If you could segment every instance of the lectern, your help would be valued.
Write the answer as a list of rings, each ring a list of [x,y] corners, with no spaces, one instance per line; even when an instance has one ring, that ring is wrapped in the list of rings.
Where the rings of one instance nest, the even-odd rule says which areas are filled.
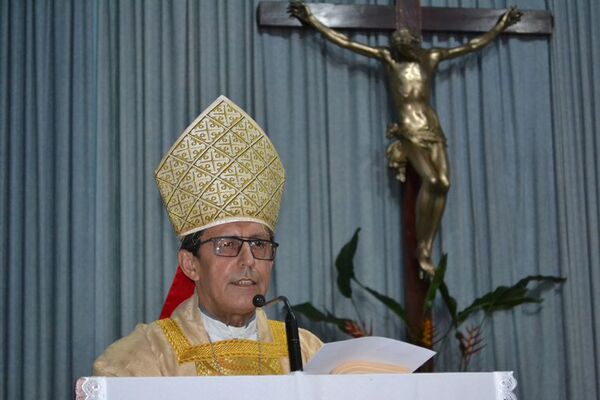
[[[312,375],[301,373],[282,376],[244,376],[198,377],[142,378],[121,378],[87,377],[80,378],[76,384],[76,400],[130,400],[134,399],[155,400],[190,400],[195,399],[228,400],[234,399],[245,400],[305,400],[309,399],[324,400],[373,399],[392,400],[516,400],[514,393],[516,382],[512,372],[491,372],[487,373],[439,373],[356,375]]]

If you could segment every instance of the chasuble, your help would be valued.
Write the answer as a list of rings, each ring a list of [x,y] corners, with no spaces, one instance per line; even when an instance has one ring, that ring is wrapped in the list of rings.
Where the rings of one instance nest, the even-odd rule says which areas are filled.
[[[268,375],[289,373],[289,365],[284,323],[278,321],[268,320],[265,313],[259,308],[256,313],[256,320],[258,331],[258,340],[236,339],[211,342],[202,320],[198,306],[197,294],[191,297],[176,308],[171,317],[155,321],[150,324],[139,324],[132,333],[111,345],[94,363],[93,376],[184,376],[207,375]],[[304,365],[318,351],[322,343],[315,335],[300,328],[301,351]]]

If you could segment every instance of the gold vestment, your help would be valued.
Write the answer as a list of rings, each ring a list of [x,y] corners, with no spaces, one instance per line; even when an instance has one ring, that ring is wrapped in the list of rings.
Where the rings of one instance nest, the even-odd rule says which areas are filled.
[[[197,295],[195,294],[175,309],[170,319],[162,319],[149,324],[139,324],[131,334],[112,344],[94,363],[93,376],[182,376],[215,375],[270,374],[289,374],[289,364],[285,339],[285,330],[281,322],[268,320],[264,312],[258,308],[256,313],[259,341],[243,340],[228,340],[211,343],[204,327],[198,307]],[[320,348],[323,344],[314,334],[300,328],[301,351],[304,365]]]

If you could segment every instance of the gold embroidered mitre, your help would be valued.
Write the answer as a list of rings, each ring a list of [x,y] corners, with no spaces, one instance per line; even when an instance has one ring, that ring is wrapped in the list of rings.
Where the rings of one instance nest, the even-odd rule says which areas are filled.
[[[274,231],[281,201],[285,179],[285,171],[274,146],[256,122],[228,98],[221,96],[201,113],[191,125],[187,127],[163,158],[155,172],[155,178],[168,215],[177,235],[181,237],[222,223],[245,221],[262,223]]]

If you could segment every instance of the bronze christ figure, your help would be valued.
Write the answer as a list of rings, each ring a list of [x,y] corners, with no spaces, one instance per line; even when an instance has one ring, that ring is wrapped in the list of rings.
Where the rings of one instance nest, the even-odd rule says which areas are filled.
[[[449,169],[445,138],[436,113],[430,104],[432,80],[437,70],[439,62],[479,50],[494,40],[502,31],[519,21],[522,13],[513,7],[506,11],[491,30],[470,40],[466,44],[452,48],[423,48],[419,37],[405,28],[392,33],[390,47],[374,47],[350,40],[347,36],[324,25],[312,14],[309,7],[301,2],[291,2],[288,9],[290,15],[299,19],[303,24],[314,28],[328,40],[337,45],[362,55],[381,61],[385,66],[398,120],[388,126],[387,136],[394,140],[387,148],[387,155],[389,166],[397,170],[397,177],[401,182],[405,182],[405,169],[407,161],[412,166],[421,179],[421,187],[417,196],[415,208],[416,222],[417,257],[420,268],[432,277],[435,271],[431,257],[433,241],[438,231],[443,214],[450,185]]]

